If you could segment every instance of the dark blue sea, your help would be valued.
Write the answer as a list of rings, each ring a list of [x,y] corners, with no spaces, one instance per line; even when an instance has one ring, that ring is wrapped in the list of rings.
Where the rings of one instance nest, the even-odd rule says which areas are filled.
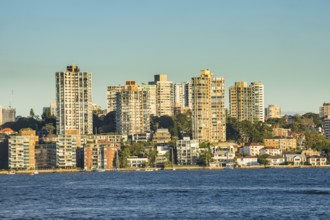
[[[23,175],[0,175],[0,219],[181,219],[299,219],[330,219],[330,169],[262,169],[258,170],[238,170],[194,171],[115,172],[95,173],[41,174],[33,176]]]

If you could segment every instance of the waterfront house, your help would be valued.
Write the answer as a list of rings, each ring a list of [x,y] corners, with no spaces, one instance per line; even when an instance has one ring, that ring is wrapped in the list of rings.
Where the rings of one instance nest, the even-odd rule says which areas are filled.
[[[325,157],[315,156],[311,156],[313,157],[309,157],[307,161],[308,161],[308,164],[315,166],[322,166],[326,165],[327,161],[327,158]]]
[[[131,156],[133,157],[129,157],[127,160],[128,164],[129,167],[136,168],[145,167],[147,164],[149,160],[147,159],[149,158],[139,158],[135,156]]]
[[[286,154],[284,155],[285,163],[287,164],[291,164],[296,166],[301,165],[303,165],[306,161],[306,156],[302,154]]]
[[[197,140],[190,140],[190,138],[188,137],[184,137],[183,140],[179,140],[176,142],[177,156],[177,160],[179,165],[193,165],[197,163],[197,160],[199,156],[199,141]]]
[[[269,165],[281,165],[285,163],[285,161],[283,157],[281,156],[270,156],[266,159],[269,161]]]
[[[235,155],[235,153],[227,151],[218,151],[214,153],[212,157],[213,161],[217,162],[221,162],[230,161],[234,159]]]
[[[259,165],[257,158],[258,157],[252,156],[248,156],[244,157],[241,157],[237,158],[237,164],[240,166],[250,166]]]

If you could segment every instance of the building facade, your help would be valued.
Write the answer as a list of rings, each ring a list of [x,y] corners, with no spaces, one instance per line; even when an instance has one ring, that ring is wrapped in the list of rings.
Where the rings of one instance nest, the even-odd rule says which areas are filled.
[[[192,77],[192,105],[193,103],[192,111],[192,133],[193,139],[197,139],[201,142],[210,142],[214,143],[223,142],[226,140],[226,124],[225,101],[225,85],[224,78],[220,77],[214,77],[212,72],[208,70],[202,70],[199,77]]]
[[[117,92],[121,92],[124,87],[124,86],[119,85],[117,86],[108,86],[107,89],[107,113],[114,111],[116,111],[117,107],[117,100],[116,96]]]
[[[8,122],[14,122],[16,117],[16,111],[15,109],[10,107],[8,108],[2,108],[0,105],[0,125],[4,124]]]
[[[138,133],[143,133],[150,132],[150,111],[149,92],[142,90],[137,86],[135,81],[126,81],[125,87],[122,91],[117,93],[116,124],[116,131],[124,135],[132,135]]]
[[[77,148],[82,148],[80,136],[77,130],[68,131],[68,129],[65,134],[62,134],[58,135],[58,138],[56,144],[56,167],[61,168],[69,168],[76,167],[77,163],[77,158],[76,156]]]
[[[92,107],[92,74],[89,72],[81,72],[79,66],[72,65],[67,67],[67,72],[56,72],[56,97],[57,109],[56,113],[57,117],[57,134],[64,134],[66,130],[78,130],[80,134],[93,134]]]
[[[281,118],[281,113],[282,115],[281,109],[280,107],[274,104],[270,104],[267,109],[266,114],[267,112],[267,118]]]
[[[177,156],[177,161],[179,165],[192,165],[196,164],[199,156],[199,144],[198,140],[190,140],[190,138],[189,137],[185,137],[183,140],[179,140],[176,142]]]
[[[48,169],[56,167],[56,143],[40,143],[36,145],[35,152],[36,168],[39,169]]]
[[[270,138],[268,139],[264,139],[264,143],[265,147],[273,147],[281,149],[283,151],[288,151],[296,149],[297,145],[297,140],[294,138]]]
[[[156,116],[157,112],[156,110],[156,106],[157,98],[156,100],[157,89],[156,85],[152,84],[142,84],[138,87],[143,91],[147,91],[149,94],[150,113],[151,115]]]
[[[10,136],[10,137],[8,141],[8,165],[10,169],[33,169],[36,167],[35,158],[35,146],[38,141],[38,136],[36,136],[36,131],[31,129],[21,129],[18,135]]]
[[[159,144],[163,144],[167,143],[171,141],[171,135],[168,129],[164,129],[160,128],[154,133],[153,138],[152,140],[157,143]]]
[[[116,149],[109,141],[101,140],[95,140],[95,141],[84,144],[84,170],[103,169],[112,169],[113,167]]]
[[[330,103],[323,103],[323,105],[324,106],[320,107],[320,116],[321,118],[325,118],[330,117]]]
[[[330,138],[330,115],[329,117],[324,119],[324,135],[326,138]]]
[[[235,85],[229,88],[230,117],[237,118],[238,122],[239,121],[247,120],[253,122],[259,121],[264,122],[265,115],[264,110],[264,85],[260,82],[252,82],[249,87],[246,82],[236,82]]]
[[[156,86],[156,114],[158,117],[166,115],[171,116],[173,115],[173,83],[172,81],[168,81],[167,76],[166,74],[160,74],[154,76],[154,83]]]

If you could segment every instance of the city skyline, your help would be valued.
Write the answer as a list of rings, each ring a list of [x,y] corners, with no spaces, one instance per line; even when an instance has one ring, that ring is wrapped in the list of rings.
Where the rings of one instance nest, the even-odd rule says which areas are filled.
[[[329,90],[327,84],[329,65],[328,60],[330,53],[329,46],[330,32],[328,28],[330,19],[329,10],[330,2],[321,1],[278,1],[274,2],[252,1],[247,2],[241,1],[230,2],[222,1],[168,1],[164,2],[142,1],[130,1],[116,2],[100,1],[96,4],[88,1],[52,2],[32,1],[19,3],[12,1],[3,3],[0,12],[0,85],[2,89],[0,96],[0,105],[5,108],[10,105],[16,109],[18,115],[27,116],[31,107],[38,114],[56,98],[55,72],[65,71],[64,66],[76,64],[86,71],[93,73],[93,102],[100,104],[105,110],[107,86],[122,84],[127,80],[135,80],[138,84],[152,81],[154,75],[165,73],[172,82],[188,82],[203,69],[210,69],[215,75],[224,77],[226,84],[226,106],[228,110],[228,88],[238,81],[256,82],[261,81],[265,86],[265,108],[269,104],[275,104],[281,107],[283,112],[317,112],[323,102],[329,102]]]

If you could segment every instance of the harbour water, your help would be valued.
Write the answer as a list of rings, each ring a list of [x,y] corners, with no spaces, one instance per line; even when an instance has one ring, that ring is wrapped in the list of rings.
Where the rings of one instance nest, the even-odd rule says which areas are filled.
[[[330,169],[259,169],[254,170],[178,171],[126,172],[59,173],[31,175],[0,175],[0,219],[330,219]]]

